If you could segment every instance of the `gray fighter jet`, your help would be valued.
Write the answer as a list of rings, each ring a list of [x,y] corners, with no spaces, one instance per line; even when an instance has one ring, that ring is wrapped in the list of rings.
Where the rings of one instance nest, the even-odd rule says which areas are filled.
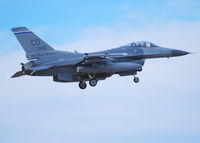
[[[153,58],[157,58],[181,56],[189,54],[188,52],[174,49],[165,48],[161,47],[149,42],[133,42],[129,44],[116,48],[108,50],[98,52],[90,53],[78,53],[77,51],[73,52],[59,51],[54,49],[25,27],[19,27],[15,28],[11,28],[26,53],[26,58],[30,61],[25,64],[21,63],[22,67],[22,70],[14,74],[12,78],[21,76],[25,75],[36,76],[52,76],[54,81],[59,82],[79,82],[79,87],[84,90],[87,86],[86,81],[89,81],[89,85],[93,87],[97,85],[97,81],[106,79],[114,74],[118,74],[121,76],[128,76],[132,75],[134,78],[134,82],[138,83],[140,78],[136,77],[137,72],[142,71],[142,68],[146,59]]]

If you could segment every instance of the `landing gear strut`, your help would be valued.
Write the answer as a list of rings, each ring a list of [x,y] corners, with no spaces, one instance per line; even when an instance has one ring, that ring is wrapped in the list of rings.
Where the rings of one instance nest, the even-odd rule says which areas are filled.
[[[139,82],[139,78],[134,76],[134,82],[137,83]]]
[[[95,77],[96,75],[95,74],[91,75],[93,74],[88,74],[89,80],[90,87],[91,85],[93,87],[97,85],[97,81]]]
[[[87,86],[86,82],[84,80],[79,82],[79,86],[81,89],[85,89]]]

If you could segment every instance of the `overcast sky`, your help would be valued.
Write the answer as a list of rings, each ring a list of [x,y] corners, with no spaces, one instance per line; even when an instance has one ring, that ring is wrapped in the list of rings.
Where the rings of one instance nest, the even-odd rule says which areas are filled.
[[[45,0],[40,1],[38,0],[31,1],[20,0],[12,2],[0,1],[0,15],[1,19],[0,28],[0,60],[1,72],[0,76],[1,80],[0,101],[0,143],[45,143],[43,142],[53,143],[57,142],[62,143],[68,142],[79,143],[100,143],[104,142],[127,143],[175,143],[179,142],[184,143],[200,143],[200,88],[199,84],[200,78],[200,54],[199,38],[200,36],[200,2],[197,0],[166,0],[162,1],[154,0],[139,1],[129,0],[107,1],[103,0],[99,1],[84,1],[76,0],[69,2],[63,0],[59,0],[52,2]],[[22,48],[10,30],[10,28],[18,26],[26,26],[36,34],[56,49],[71,51],[76,50],[80,52],[89,52],[107,49],[117,47],[133,41],[150,41],[160,46],[194,52],[194,54],[175,58],[146,60],[145,65],[142,72],[138,74],[141,83],[135,84],[132,77],[120,77],[116,75],[104,81],[100,81],[95,88],[90,86],[85,90],[80,90],[77,83],[57,83],[53,82],[51,77],[34,77],[26,76],[14,79],[9,78],[17,71],[20,70],[20,62],[26,62],[25,54]]]

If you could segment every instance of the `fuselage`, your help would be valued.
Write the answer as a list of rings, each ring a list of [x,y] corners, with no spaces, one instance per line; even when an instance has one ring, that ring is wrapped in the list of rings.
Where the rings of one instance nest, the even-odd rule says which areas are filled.
[[[133,42],[129,44],[116,48],[98,52],[88,53],[83,53],[59,51],[53,48],[40,38],[31,31],[25,27],[17,27],[11,29],[26,53],[26,57],[29,62],[25,64],[21,63],[22,67],[21,71],[16,72],[11,78],[19,77],[24,75],[37,76],[52,76],[54,81],[59,82],[74,82],[78,81],[80,89],[85,89],[87,85],[86,82],[88,79],[91,86],[96,86],[98,80],[102,80],[115,74],[120,74],[118,75],[123,76],[134,75],[134,82],[137,83],[139,82],[139,78],[135,76],[138,72],[142,71],[142,68],[146,59],[153,58],[159,58],[181,56],[189,53],[184,51],[173,49],[165,48],[161,47],[149,42]]]
[[[35,66],[48,65],[53,64],[53,67],[49,69],[37,71],[33,74],[30,72],[26,72],[30,75],[37,76],[56,76],[60,73],[71,73],[72,78],[70,80],[66,80],[66,82],[75,81],[79,81],[81,77],[87,77],[88,73],[92,73],[100,76],[100,78],[105,78],[110,76],[114,74],[125,75],[131,75],[136,74],[137,71],[141,71],[145,61],[145,59],[152,58],[174,57],[174,56],[187,54],[187,52],[157,46],[153,47],[142,47],[132,46],[126,45],[128,46],[122,46],[118,48],[111,49],[103,51],[90,53],[76,53],[71,52],[71,53],[63,51],[51,51],[55,53],[51,56],[47,56],[43,57],[37,60],[31,61],[33,67]],[[101,60],[99,64],[98,61],[99,59],[93,59],[91,63],[89,62],[85,63],[87,64],[75,65],[70,63],[76,63],[84,59],[85,55],[108,55],[107,57],[111,58],[111,61],[103,63]],[[31,66],[28,67],[27,65],[30,65],[30,61],[29,63],[25,64],[25,69],[28,71]]]

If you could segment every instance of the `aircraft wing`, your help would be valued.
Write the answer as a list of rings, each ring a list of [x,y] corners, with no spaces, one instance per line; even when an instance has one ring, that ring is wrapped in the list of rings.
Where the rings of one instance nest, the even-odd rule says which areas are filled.
[[[74,65],[89,64],[98,64],[109,63],[115,60],[116,59],[105,57],[106,58],[98,57],[92,57],[91,59],[91,57],[87,59],[83,59],[74,64]]]
[[[108,54],[104,53],[106,54],[85,54],[83,58],[84,59],[82,59],[73,65],[84,64],[94,64],[109,63],[114,61],[119,57],[123,57],[123,56],[128,54],[124,53],[114,53]]]
[[[84,59],[104,59],[108,57],[113,57],[111,58],[124,56],[129,55],[126,53],[110,53],[96,54],[87,54],[87,52],[84,56]]]
[[[124,53],[113,53],[109,54],[105,53],[101,54],[97,53],[99,54],[94,53],[92,54],[87,54],[87,53],[81,57],[80,56],[77,60],[77,58],[65,59],[67,58],[61,58],[53,62],[48,63],[48,65],[44,65],[31,68],[32,69],[29,69],[34,71],[47,69],[52,67],[67,66],[73,65],[90,64],[94,64],[107,63],[117,60],[114,58],[119,57],[123,57],[123,56],[128,54]]]

